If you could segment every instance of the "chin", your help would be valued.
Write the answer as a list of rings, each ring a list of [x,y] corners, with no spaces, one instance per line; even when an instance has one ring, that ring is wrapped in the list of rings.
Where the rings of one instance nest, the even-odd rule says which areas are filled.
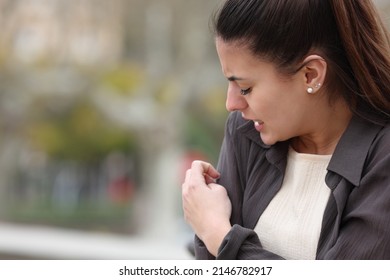
[[[275,144],[275,143],[279,141],[271,137],[268,137],[264,135],[260,134],[261,140],[262,140],[264,144],[271,146]]]

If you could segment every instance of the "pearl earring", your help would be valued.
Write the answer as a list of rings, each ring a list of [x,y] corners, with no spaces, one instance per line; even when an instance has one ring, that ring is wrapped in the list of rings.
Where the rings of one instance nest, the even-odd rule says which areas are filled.
[[[308,87],[307,90],[308,93],[311,94],[315,91],[314,90],[312,87]]]
[[[319,83],[315,85],[315,88],[319,88],[321,85],[321,83]]]

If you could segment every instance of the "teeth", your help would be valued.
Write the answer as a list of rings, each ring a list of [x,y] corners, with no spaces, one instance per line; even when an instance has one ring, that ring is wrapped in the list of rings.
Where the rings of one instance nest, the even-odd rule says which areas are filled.
[[[257,126],[260,124],[258,123],[260,122],[256,121],[253,123]]]

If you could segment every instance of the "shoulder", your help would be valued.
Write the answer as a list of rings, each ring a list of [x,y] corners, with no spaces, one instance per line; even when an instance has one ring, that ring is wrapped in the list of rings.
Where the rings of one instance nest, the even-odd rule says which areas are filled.
[[[353,185],[358,186],[360,183],[363,175],[371,173],[368,171],[375,167],[383,155],[383,151],[389,151],[389,141],[384,139],[390,137],[388,125],[384,124],[375,124],[358,117],[353,117],[348,127],[340,139],[331,159],[328,170],[338,174],[350,181]]]
[[[380,130],[373,141],[371,145],[368,153],[366,165],[368,170],[372,170],[378,166],[384,166],[386,169],[390,168],[390,124],[388,123]]]
[[[376,177],[381,176],[385,176],[382,178],[386,178],[387,182],[390,178],[388,171],[390,167],[390,125],[386,124],[378,133],[375,138],[372,142],[369,150],[365,164],[365,174],[370,175],[368,174],[375,175]]]
[[[382,129],[379,132],[373,142],[371,150],[375,152],[379,153],[383,155],[390,154],[390,124],[388,121],[388,123],[384,125]]]

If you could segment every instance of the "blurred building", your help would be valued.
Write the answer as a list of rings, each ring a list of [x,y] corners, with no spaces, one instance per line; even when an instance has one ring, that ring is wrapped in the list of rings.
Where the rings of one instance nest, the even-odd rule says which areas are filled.
[[[79,0],[75,1],[53,0],[0,0],[2,34],[0,37],[2,49],[9,53],[10,57],[22,62],[33,62],[39,60],[49,59],[59,62],[88,64],[110,62],[117,62],[121,57],[123,49],[123,0],[106,1],[102,0]]]
[[[0,251],[22,256],[44,255],[50,241],[71,242],[60,232],[31,227],[36,224],[65,227],[78,227],[93,236],[92,231],[136,233],[150,241],[131,241],[133,247],[128,249],[133,257],[153,250],[138,251],[142,246],[138,244],[175,242],[180,255],[186,247],[180,241],[188,230],[181,219],[179,189],[180,172],[185,122],[192,114],[186,108],[224,112],[221,82],[223,78],[220,73],[211,33],[208,27],[209,13],[213,11],[219,1],[141,0],[0,0],[0,109],[0,220],[28,226],[0,226],[5,242],[0,245]],[[102,148],[128,134],[133,149],[128,154],[115,150],[102,152]],[[207,144],[217,153],[222,129],[207,128],[213,131],[197,138]],[[12,237],[26,232],[26,243],[20,247]],[[49,243],[35,237],[34,230],[47,232]],[[27,247],[37,241],[44,252]],[[31,135],[38,137],[44,147],[35,145]],[[210,117],[206,124],[218,123],[216,117]],[[85,252],[92,259],[95,252]],[[211,103],[203,97],[214,98]],[[213,137],[219,140],[213,144]],[[203,110],[203,117],[208,118]]]
[[[222,0],[0,0],[0,146],[0,219],[15,222],[14,216],[23,214],[23,219],[30,224],[38,223],[37,217],[46,217],[49,213],[56,226],[67,226],[60,221],[67,215],[92,203],[96,207],[76,216],[81,229],[92,228],[99,231],[113,231],[119,224],[121,232],[136,232],[145,239],[118,240],[86,232],[79,234],[38,227],[0,226],[1,239],[0,250],[5,250],[23,257],[29,249],[28,257],[80,257],[92,258],[140,256],[153,258],[184,256],[181,240],[188,232],[181,218],[179,189],[181,177],[179,173],[188,160],[213,154],[213,161],[218,152],[226,114],[224,106],[225,79],[221,73],[209,24],[210,16]],[[103,144],[111,144],[113,139],[132,135],[133,149],[130,155],[114,150],[101,152]],[[51,141],[45,149],[34,147],[28,136],[31,131],[40,131]],[[61,140],[75,140],[61,144],[68,149],[60,150],[62,158],[53,158],[49,151]],[[390,0],[376,0],[386,22],[390,7]],[[76,155],[88,153],[99,155],[94,162],[82,160]],[[165,245],[156,250],[158,242],[166,244],[167,240],[179,247],[171,250]],[[110,200],[120,204],[119,209],[107,209],[105,203]],[[83,246],[83,252],[72,252],[66,249]],[[135,198],[134,204],[127,208],[131,196]],[[92,248],[102,243],[106,244],[96,251]],[[40,206],[36,202],[48,201]],[[129,219],[130,212],[136,219]],[[106,137],[106,141],[94,141]],[[154,244],[146,249],[145,244]]]

